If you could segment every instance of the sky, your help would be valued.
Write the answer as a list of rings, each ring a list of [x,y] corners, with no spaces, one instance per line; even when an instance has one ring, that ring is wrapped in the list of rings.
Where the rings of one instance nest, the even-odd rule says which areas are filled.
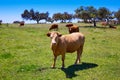
[[[67,12],[71,14],[74,14],[75,9],[79,8],[81,6],[93,6],[98,9],[98,8],[103,7],[105,7],[112,11],[118,11],[120,8],[120,0],[0,0],[0,20],[2,20],[4,24],[5,23],[12,23],[14,21],[19,20],[17,21],[22,21],[23,19],[21,18],[21,14],[23,13],[25,9],[30,10],[30,9],[34,9],[34,11],[45,12],[47,12],[48,11],[51,17],[54,13],[62,12],[60,13]],[[24,21],[27,22],[33,22],[31,21]]]

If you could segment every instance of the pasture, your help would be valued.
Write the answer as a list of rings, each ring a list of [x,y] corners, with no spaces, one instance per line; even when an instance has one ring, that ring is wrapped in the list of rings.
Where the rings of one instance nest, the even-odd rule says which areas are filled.
[[[66,54],[65,65],[65,69],[61,69],[61,56],[58,57],[56,63],[56,67],[55,69],[51,69],[50,67],[53,61],[53,56],[52,51],[50,48],[50,37],[49,39],[46,35],[50,26],[50,24],[25,24],[25,26],[20,27],[16,24],[9,24],[9,26],[4,25],[6,24],[0,25],[0,80],[70,80],[68,79],[77,80],[120,80],[120,25],[117,26],[117,29],[113,29],[100,27],[94,28],[95,27],[90,27],[90,24],[79,23],[75,24],[78,25],[80,30],[85,36],[86,38],[82,56],[81,59],[82,63],[78,65],[73,65],[74,62],[76,58],[76,52],[72,54],[68,53]],[[63,23],[59,24],[59,31],[63,34],[68,34],[68,31],[64,23],[62,24]]]

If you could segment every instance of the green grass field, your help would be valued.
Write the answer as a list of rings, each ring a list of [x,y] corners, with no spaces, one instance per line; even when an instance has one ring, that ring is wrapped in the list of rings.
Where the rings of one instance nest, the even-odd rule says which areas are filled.
[[[117,26],[117,29],[114,29],[99,27],[96,28],[90,27],[89,28],[90,24],[78,23],[80,24],[75,24],[79,26],[80,26],[80,32],[81,32],[85,35],[86,39],[83,53],[81,59],[82,63],[78,65],[73,65],[74,62],[76,58],[76,52],[72,54],[68,53],[67,55],[66,53],[65,65],[65,69],[61,69],[61,56],[57,57],[56,67],[55,69],[51,69],[50,67],[53,61],[53,56],[52,52],[50,48],[50,39],[45,35],[48,31],[50,24],[27,24],[23,27],[20,27],[16,24],[10,24],[7,28],[6,24],[0,25],[0,80],[70,80],[68,79],[77,80],[120,80],[120,25]],[[64,24],[59,24],[59,31],[63,34],[68,34],[68,31]]]

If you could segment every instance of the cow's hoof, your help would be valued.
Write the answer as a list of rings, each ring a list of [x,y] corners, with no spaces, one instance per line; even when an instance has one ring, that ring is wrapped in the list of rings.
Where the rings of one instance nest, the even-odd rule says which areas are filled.
[[[55,69],[55,66],[51,66],[52,69]]]

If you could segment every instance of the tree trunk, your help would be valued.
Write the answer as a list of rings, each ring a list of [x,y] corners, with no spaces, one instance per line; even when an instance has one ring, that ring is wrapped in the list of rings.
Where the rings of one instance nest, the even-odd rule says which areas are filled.
[[[93,21],[94,27],[96,27],[96,21]]]
[[[118,21],[118,24],[120,24],[120,18]]]
[[[87,23],[87,19],[84,19],[84,23]]]
[[[93,25],[94,24],[93,26],[96,27],[96,22],[94,17]]]
[[[39,20],[37,20],[37,24],[39,24]]]
[[[107,21],[107,25],[109,25],[109,19],[107,18],[106,17]]]

